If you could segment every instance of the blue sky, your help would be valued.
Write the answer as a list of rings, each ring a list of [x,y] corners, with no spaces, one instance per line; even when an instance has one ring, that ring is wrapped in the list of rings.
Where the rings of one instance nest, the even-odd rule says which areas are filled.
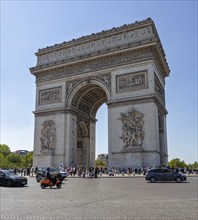
[[[76,38],[127,24],[143,20],[150,17],[154,20],[159,35],[166,54],[167,60],[171,70],[170,76],[166,80],[166,106],[168,111],[167,120],[168,146],[169,160],[176,157],[185,160],[188,164],[198,160],[197,139],[197,38],[197,18],[198,8],[197,1],[27,1],[16,1],[1,0],[1,101],[1,118],[0,143],[8,145],[12,151],[19,149],[33,150],[34,120],[34,116],[32,112],[35,108],[35,78],[29,73],[29,68],[36,65],[36,57],[34,54],[39,49]],[[99,109],[97,116],[97,140],[96,153],[107,153],[108,149],[107,136],[107,108],[105,104]]]

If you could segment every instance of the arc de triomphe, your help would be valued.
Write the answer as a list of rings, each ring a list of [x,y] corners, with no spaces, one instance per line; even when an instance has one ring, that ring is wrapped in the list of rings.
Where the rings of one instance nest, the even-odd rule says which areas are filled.
[[[106,103],[108,107],[108,152],[109,168],[116,167],[124,168],[129,167],[141,167],[167,165],[168,160],[167,149],[166,117],[167,113],[165,105],[165,79],[170,73],[163,48],[153,21],[149,18],[145,20],[94,34],[40,49],[36,52],[37,62],[35,67],[30,68],[31,73],[36,77],[36,97],[34,147],[34,166],[68,166],[87,167],[95,165],[95,150],[96,114],[102,104]]]

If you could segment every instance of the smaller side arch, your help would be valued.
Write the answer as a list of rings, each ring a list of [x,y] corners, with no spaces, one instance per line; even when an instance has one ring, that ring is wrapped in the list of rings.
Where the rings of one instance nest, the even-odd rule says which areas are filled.
[[[77,125],[77,135],[80,136],[84,136],[82,137],[86,136],[86,138],[89,134],[89,130],[85,122],[83,121],[79,121]]]

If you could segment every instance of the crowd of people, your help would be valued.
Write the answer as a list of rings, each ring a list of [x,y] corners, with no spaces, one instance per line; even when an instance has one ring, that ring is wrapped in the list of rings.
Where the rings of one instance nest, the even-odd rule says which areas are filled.
[[[80,177],[87,178],[91,178],[99,176],[129,176],[146,175],[146,172],[153,167],[139,168],[117,168],[113,167],[113,168],[109,170],[106,168],[102,167],[98,168],[100,167],[92,168],[94,167],[87,168],[83,168],[69,167],[64,169],[67,172],[68,176],[75,177],[75,176]],[[176,172],[181,172],[187,174],[198,174],[198,170],[192,169],[176,168],[172,169]],[[169,169],[171,168],[169,167],[165,167]]]
[[[14,168],[14,172],[20,174],[22,176],[34,176],[35,174],[35,168],[33,167],[29,168],[31,167],[26,167],[24,168],[20,168],[18,169]]]
[[[148,168],[143,169],[139,168],[131,169],[133,168],[122,169],[113,167],[111,170],[107,170],[109,169],[102,167],[98,168],[100,167],[92,168],[94,167],[87,168],[81,167],[83,168],[69,167],[66,169],[68,176],[74,177],[76,176],[86,178],[91,178],[95,177],[96,178],[99,176],[103,176],[103,175],[107,176],[132,175],[145,175]]]
[[[113,167],[113,168],[109,170],[105,167],[91,167],[87,168],[83,167],[81,168],[71,167],[67,167],[63,168],[62,166],[58,168],[61,171],[67,172],[67,176],[73,177],[92,178],[96,178],[99,176],[124,176],[129,175],[127,176],[134,175],[132,176],[141,175],[145,175],[148,169],[152,168],[151,167],[143,168],[117,168]],[[27,168],[14,169],[14,172],[19,174],[22,176],[32,176],[36,175],[38,169],[37,167],[33,168],[35,167],[28,168],[30,167],[25,167]],[[177,172],[181,172],[187,174],[198,174],[198,170],[190,169],[178,168],[173,169]]]

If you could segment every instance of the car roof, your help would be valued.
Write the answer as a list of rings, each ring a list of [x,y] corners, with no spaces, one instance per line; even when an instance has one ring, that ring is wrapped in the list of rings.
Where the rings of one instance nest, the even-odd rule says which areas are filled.
[[[4,171],[2,172],[7,171],[14,171],[12,170],[4,170],[0,169],[0,171]]]
[[[147,171],[158,170],[166,170],[164,169],[169,170],[171,169],[168,168],[152,168]]]

